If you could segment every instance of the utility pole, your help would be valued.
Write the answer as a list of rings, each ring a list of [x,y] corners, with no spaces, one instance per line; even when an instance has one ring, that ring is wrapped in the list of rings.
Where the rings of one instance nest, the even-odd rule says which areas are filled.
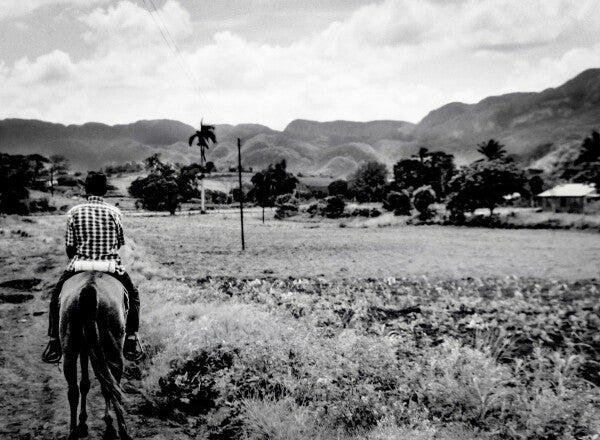
[[[238,153],[238,166],[239,188],[240,214],[241,228],[241,232],[242,250],[245,250],[244,227],[243,210],[243,197],[242,178],[242,174],[241,151],[241,142],[240,138],[237,139]]]

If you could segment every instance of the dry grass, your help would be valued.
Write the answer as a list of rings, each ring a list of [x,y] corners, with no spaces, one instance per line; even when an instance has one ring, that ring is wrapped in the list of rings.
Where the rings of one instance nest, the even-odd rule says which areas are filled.
[[[188,278],[202,278],[208,276],[265,277],[295,277],[322,276],[330,278],[396,277],[425,276],[438,278],[525,276],[558,279],[578,279],[600,276],[600,235],[573,231],[537,230],[513,230],[433,226],[397,226],[382,228],[339,228],[339,222],[279,221],[268,220],[264,225],[259,221],[260,213],[256,212],[245,216],[246,251],[241,253],[239,215],[234,211],[227,214],[214,214],[192,217],[126,218],[126,227],[130,235],[151,248],[161,263],[173,268],[178,275]]]

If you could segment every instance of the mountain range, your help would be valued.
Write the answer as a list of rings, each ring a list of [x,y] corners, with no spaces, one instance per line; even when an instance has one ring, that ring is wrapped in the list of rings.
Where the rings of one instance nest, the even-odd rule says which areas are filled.
[[[392,166],[397,160],[416,154],[421,147],[434,151],[441,150],[455,155],[457,163],[464,164],[478,158],[477,144],[493,138],[505,145],[508,153],[528,166],[547,168],[574,149],[591,131],[600,129],[600,69],[589,69],[563,84],[540,92],[514,93],[486,98],[475,104],[450,103],[432,111],[417,124],[391,120],[364,122],[341,121],[321,122],[306,120],[294,120],[281,132],[260,124],[217,125],[215,130],[218,142],[208,150],[206,159],[214,162],[219,170],[237,165],[237,137],[242,140],[243,167],[261,168],[285,158],[291,171],[317,175],[346,176],[354,171],[362,161],[378,160]],[[196,128],[174,120],[152,120],[112,126],[94,122],[81,125],[64,125],[34,120],[6,119],[0,121],[0,152],[19,154],[39,153],[46,156],[61,154],[70,159],[73,168],[82,171],[130,161],[139,161],[158,151],[164,160],[182,163],[198,162],[200,158],[199,149],[188,147],[187,140]]]

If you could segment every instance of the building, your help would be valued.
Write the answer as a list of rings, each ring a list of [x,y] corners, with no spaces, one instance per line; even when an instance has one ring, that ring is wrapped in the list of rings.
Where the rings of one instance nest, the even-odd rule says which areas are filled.
[[[569,183],[560,185],[543,192],[537,195],[538,200],[540,200],[543,210],[557,212],[586,213],[595,210],[600,200],[600,195],[593,185],[577,183]]]

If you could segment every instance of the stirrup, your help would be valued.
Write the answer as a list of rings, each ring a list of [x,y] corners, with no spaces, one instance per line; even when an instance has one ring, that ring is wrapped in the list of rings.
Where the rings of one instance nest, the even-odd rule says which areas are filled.
[[[124,345],[123,354],[126,359],[133,362],[137,362],[143,358],[145,354],[142,347],[138,336],[136,335],[132,338],[127,336]],[[129,341],[134,341],[133,347],[127,347]],[[132,351],[126,349],[128,348],[133,348]]]
[[[51,351],[51,347],[54,342],[60,345],[59,341],[55,340],[48,341],[48,343],[42,355],[42,362],[49,364],[58,364],[62,357],[62,351]]]

